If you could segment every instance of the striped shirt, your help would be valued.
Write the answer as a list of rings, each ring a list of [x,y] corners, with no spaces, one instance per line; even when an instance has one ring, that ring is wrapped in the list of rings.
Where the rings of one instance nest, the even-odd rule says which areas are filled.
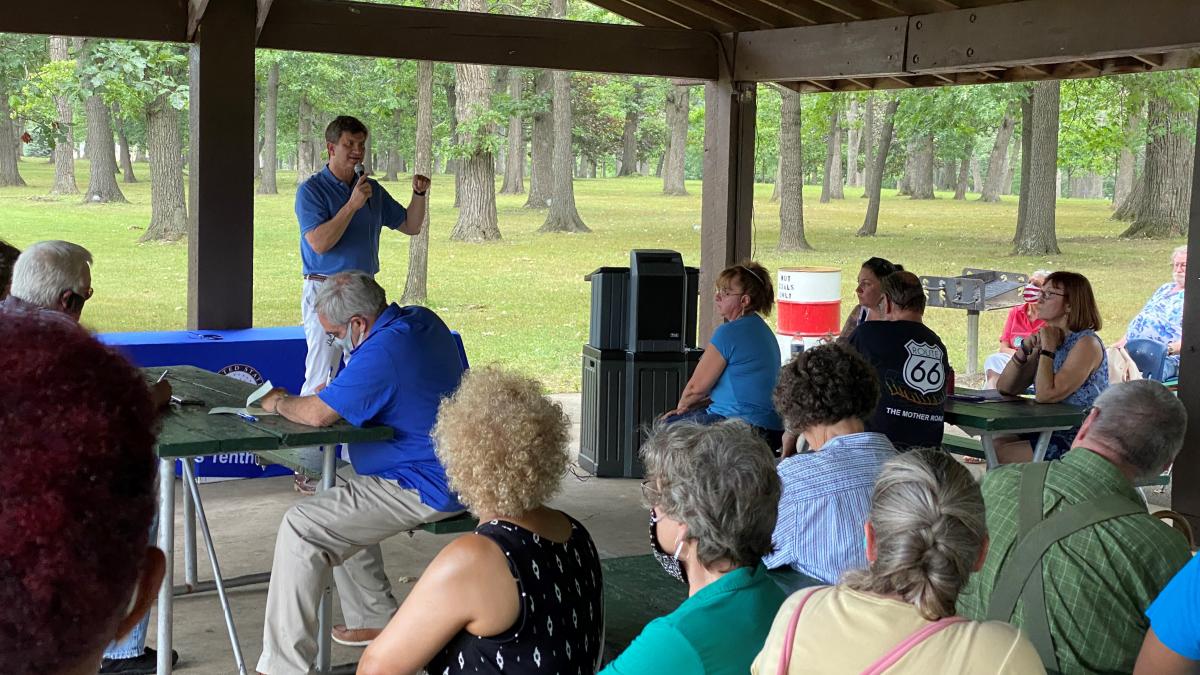
[[[1053,543],[1042,559],[1047,615],[1060,671],[1064,673],[1131,672],[1149,624],[1143,612],[1177,571],[1191,558],[1187,543],[1180,534],[1148,513],[1137,513],[1100,522]],[[960,615],[977,620],[984,620],[997,576],[1014,545],[1018,530],[1021,465],[1008,465],[987,472],[982,483],[990,545],[983,569],[972,576],[957,601]],[[1138,503],[1142,500],[1129,481],[1108,459],[1078,446],[1050,465],[1043,494],[1043,512],[1048,517],[1065,506],[1116,493]],[[1010,622],[1019,628],[1023,624],[1023,603],[1019,602]]]
[[[789,565],[798,571],[829,584],[835,584],[845,571],[867,567],[863,526],[868,516],[873,486],[882,464],[897,453],[885,434],[864,432],[835,437],[814,453],[796,455],[780,462],[777,468],[782,484],[778,518],[773,537],[775,551],[762,559],[770,569]]]

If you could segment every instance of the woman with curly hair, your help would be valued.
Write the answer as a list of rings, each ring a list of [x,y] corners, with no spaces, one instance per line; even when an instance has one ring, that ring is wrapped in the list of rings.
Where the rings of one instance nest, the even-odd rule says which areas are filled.
[[[865,431],[865,422],[873,413],[880,394],[874,369],[852,349],[841,344],[827,344],[801,353],[784,367],[774,393],[774,402],[785,422],[784,459],[777,467],[783,490],[773,539],[775,551],[763,559],[769,568],[789,567],[822,583],[836,583],[844,572],[866,566],[866,554],[861,529],[869,511],[871,490],[882,465],[897,452],[884,434]],[[798,434],[806,440],[810,453],[793,455]]]
[[[55,319],[46,313],[0,312],[0,434],[4,439],[3,469],[0,473],[0,670],[7,675],[93,675],[99,671],[105,644],[132,631],[152,605],[164,572],[164,556],[149,538],[155,505],[155,409],[143,376],[119,354],[102,345],[74,323]],[[146,660],[155,662],[152,649]]]
[[[885,463],[875,485],[865,529],[867,568],[847,574],[839,585],[799,590],[781,606],[764,646],[750,670],[754,675],[772,673],[837,675],[886,672],[890,674],[1032,675],[1046,672],[1035,649],[1018,628],[998,621],[976,622],[956,616],[956,601],[969,576],[983,565],[988,543],[984,503],[980,488],[968,470],[948,454],[936,449],[922,449],[894,457]]]
[[[778,341],[762,316],[770,314],[774,303],[774,291],[769,271],[757,262],[747,261],[724,270],[718,275],[714,300],[717,313],[726,321],[715,330],[693,374],[687,383],[675,408],[663,416],[668,423],[686,419],[703,424],[710,424],[728,418],[741,419],[752,425],[774,450],[780,446],[783,427],[771,402],[771,393],[777,379],[781,359]]]
[[[360,675],[460,672],[467,665],[476,673],[594,673],[603,641],[602,580],[598,553],[587,530],[575,519],[544,504],[557,493],[568,462],[569,421],[559,405],[544,397],[537,381],[487,367],[468,371],[455,395],[443,401],[433,433],[437,451],[453,489],[480,522],[474,533],[458,538],[437,555],[380,636],[367,649],[357,669]]]

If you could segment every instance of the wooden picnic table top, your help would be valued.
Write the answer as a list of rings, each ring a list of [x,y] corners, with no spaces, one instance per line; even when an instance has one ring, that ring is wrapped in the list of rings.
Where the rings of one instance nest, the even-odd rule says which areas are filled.
[[[1077,406],[1063,403],[1038,403],[1032,399],[1022,398],[1017,400],[973,402],[947,398],[945,402],[944,421],[950,424],[985,431],[1027,430],[1043,428],[1070,428],[1082,423],[1087,411]],[[977,390],[956,387],[956,393],[969,395],[981,393]]]
[[[156,448],[159,458],[182,458],[225,453],[267,451],[283,448],[384,440],[393,437],[393,430],[385,426],[362,428],[341,420],[328,427],[313,427],[293,422],[276,415],[262,415],[254,423],[233,415],[221,414],[209,415],[207,411],[216,406],[244,407],[246,399],[257,386],[192,366],[179,365],[145,368],[141,370],[148,383],[154,383],[165,369],[169,369],[166,379],[170,382],[175,396],[201,400],[203,405],[170,406],[170,411],[164,414]]]

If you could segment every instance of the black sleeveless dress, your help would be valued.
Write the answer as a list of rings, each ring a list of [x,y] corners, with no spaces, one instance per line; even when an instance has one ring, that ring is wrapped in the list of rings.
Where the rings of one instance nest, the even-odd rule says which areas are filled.
[[[604,624],[601,570],[598,553],[588,532],[579,522],[568,516],[573,530],[565,544],[551,541],[508,521],[494,520],[480,525],[475,532],[494,541],[505,554],[520,595],[520,613],[513,625],[502,633],[489,637],[475,636],[462,629],[425,667],[429,675],[457,675],[461,673],[563,675],[590,675],[594,673],[602,645]]]

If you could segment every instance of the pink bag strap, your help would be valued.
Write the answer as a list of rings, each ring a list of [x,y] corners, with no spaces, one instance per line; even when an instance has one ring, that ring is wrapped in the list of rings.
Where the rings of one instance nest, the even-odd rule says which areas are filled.
[[[863,671],[863,675],[879,675],[892,666],[912,649],[931,636],[950,626],[968,620],[959,616],[950,616],[929,624],[917,630],[874,663]]]
[[[809,589],[791,615],[786,633],[784,639],[781,656],[777,670],[777,675],[787,675],[789,669],[795,635],[799,618],[804,607],[808,601],[816,591],[826,588],[828,586],[819,586]]]

